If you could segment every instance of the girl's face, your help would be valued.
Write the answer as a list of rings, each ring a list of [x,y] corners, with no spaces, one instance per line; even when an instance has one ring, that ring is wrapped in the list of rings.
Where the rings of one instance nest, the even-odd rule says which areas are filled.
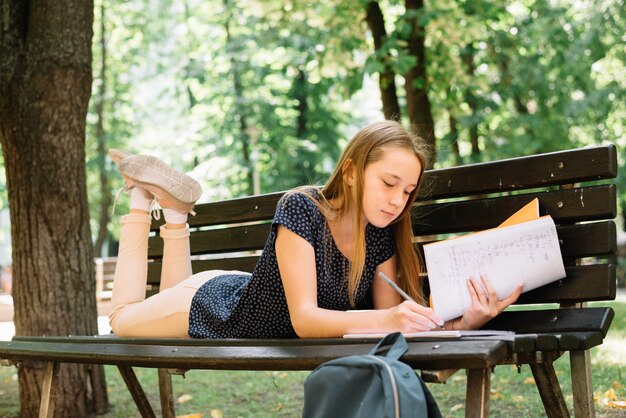
[[[421,166],[420,162],[414,154],[407,150],[400,148],[393,148],[385,151],[382,159],[367,165],[364,172],[363,211],[364,219],[378,228],[386,227],[400,215],[405,207],[412,191],[417,187]]]

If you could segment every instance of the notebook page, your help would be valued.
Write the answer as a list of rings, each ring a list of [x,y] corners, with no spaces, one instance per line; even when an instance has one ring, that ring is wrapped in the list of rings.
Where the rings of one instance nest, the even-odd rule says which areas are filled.
[[[488,230],[460,237],[425,245],[424,249],[434,310],[446,321],[460,316],[472,304],[466,282],[469,277],[479,278],[481,274],[487,277],[497,293],[499,299],[505,298],[514,291],[518,283],[523,283],[525,292],[564,277],[565,273],[555,226],[551,217],[545,216],[538,219],[503,227]]]

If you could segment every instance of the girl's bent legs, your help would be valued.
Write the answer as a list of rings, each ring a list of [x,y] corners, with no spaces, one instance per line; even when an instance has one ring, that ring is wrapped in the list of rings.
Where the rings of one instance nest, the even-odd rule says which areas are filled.
[[[192,270],[190,257],[189,226],[185,224],[185,227],[180,229],[169,229],[165,226],[161,226],[160,231],[160,235],[163,240],[164,244],[160,286],[160,291],[174,287],[192,275]]]
[[[113,319],[118,311],[126,305],[142,301],[145,297],[147,274],[147,258],[148,236],[151,219],[149,214],[132,213],[122,217],[119,249],[114,278],[112,301],[113,310],[109,316]]]
[[[143,301],[125,306],[117,315],[111,323],[113,331],[119,336],[126,337],[189,338],[188,330],[189,326],[189,314],[193,297],[202,285],[213,278],[225,274],[246,274],[238,271],[210,270],[193,275],[171,288],[165,289]]]
[[[112,329],[114,333],[121,337],[189,338],[188,330],[189,326],[189,313],[192,299],[198,289],[194,287],[186,286],[184,282],[173,288],[166,289],[140,302],[127,305],[117,311],[115,316],[110,316]]]

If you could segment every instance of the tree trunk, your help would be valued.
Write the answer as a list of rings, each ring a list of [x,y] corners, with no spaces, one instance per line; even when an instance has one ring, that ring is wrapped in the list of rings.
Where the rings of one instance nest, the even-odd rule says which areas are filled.
[[[512,76],[510,73],[508,62],[509,58],[502,54],[503,55],[496,58],[498,58],[501,82],[500,91],[505,92],[506,95],[512,97],[513,104],[518,114],[524,118],[530,113],[527,106],[522,99],[518,88],[513,85]],[[524,128],[523,128],[528,138],[533,138],[535,135],[533,131],[527,123],[523,123]]]
[[[251,139],[249,133],[249,127],[245,110],[245,101],[240,66],[236,58],[237,54],[240,53],[235,46],[232,38],[230,25],[232,17],[231,12],[231,7],[228,0],[224,0],[224,8],[228,14],[224,26],[226,34],[226,45],[227,53],[230,57],[232,78],[233,78],[233,89],[235,96],[236,110],[236,118],[239,123],[239,136],[241,139],[242,148],[243,164],[247,171],[248,194],[253,195],[255,191],[254,168],[251,156]]]
[[[384,115],[387,120],[400,120],[401,114],[395,82],[395,73],[387,61],[385,64],[385,70],[379,73],[379,87],[380,89]],[[379,53],[387,36],[384,24],[384,17],[378,2],[372,1],[367,4],[366,15],[366,20],[374,41],[375,51]],[[383,58],[389,62],[390,58],[388,55]]]
[[[471,155],[470,157],[473,162],[478,162],[480,154],[478,128],[478,106],[477,99],[470,81],[470,84],[466,89],[465,99],[471,111],[471,122],[468,128],[471,147]],[[466,46],[462,52],[462,59],[466,68],[466,73],[469,77],[470,80],[473,80],[475,74],[475,69],[473,61],[475,52],[474,46],[471,43]]]
[[[93,2],[89,0],[42,0],[35,3],[18,0],[2,0],[0,6],[0,52],[0,137],[7,176],[13,250],[15,326],[17,335],[88,335],[97,333],[95,285],[85,177],[85,124],[91,85],[91,48],[93,16]],[[65,365],[60,368],[58,384],[55,388],[55,416],[85,417],[89,411],[104,412],[101,397],[94,402],[93,389],[100,396],[105,385],[102,368],[77,365]],[[23,362],[19,368],[19,380],[21,415],[25,417],[37,416],[43,370],[41,363]]]
[[[111,205],[111,193],[109,179],[106,167],[106,135],[104,127],[104,109],[106,100],[107,86],[106,80],[107,74],[106,24],[106,6],[103,0],[100,9],[101,13],[100,18],[100,47],[101,51],[100,74],[100,83],[96,105],[96,116],[97,114],[96,129],[97,153],[96,159],[99,172],[100,190],[100,202],[98,228],[97,238],[94,244],[94,254],[100,258],[102,255],[102,249],[105,241],[108,236],[108,227],[110,220],[109,209]]]
[[[294,97],[297,102],[295,109],[297,112],[297,118],[296,135],[298,139],[304,139],[306,135],[307,131],[308,105],[308,90],[307,85],[308,83],[307,76],[303,68],[298,68],[296,77],[294,83]]]
[[[409,39],[409,51],[411,55],[416,57],[417,61],[415,66],[411,68],[405,76],[405,84],[408,114],[412,127],[423,137],[432,148],[433,154],[431,164],[434,164],[436,157],[435,150],[436,140],[431,107],[427,93],[428,91],[428,82],[426,68],[425,29],[419,24],[419,13],[421,13],[423,8],[423,0],[406,0],[405,5],[407,13],[411,13],[414,17],[408,19],[411,24],[411,33]]]
[[[452,152],[454,156],[455,165],[457,166],[462,164],[463,162],[461,157],[460,150],[458,142],[458,126],[456,118],[452,114],[451,109],[448,110],[449,118],[449,128],[450,130],[449,135]]]

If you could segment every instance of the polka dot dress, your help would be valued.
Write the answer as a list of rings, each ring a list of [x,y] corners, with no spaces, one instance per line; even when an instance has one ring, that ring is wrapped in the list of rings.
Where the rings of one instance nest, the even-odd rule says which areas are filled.
[[[270,234],[256,268],[251,275],[237,274],[221,275],[210,280],[200,287],[192,300],[189,323],[189,335],[195,338],[291,338],[296,337],[290,318],[276,258],[275,246],[277,225],[282,225],[303,238],[314,247],[316,262],[318,307],[326,309],[344,311],[351,309],[347,289],[347,277],[350,263],[337,248],[331,235],[325,219],[310,197],[297,193],[285,195],[278,203]],[[368,224],[366,231],[366,256],[363,278],[357,290],[354,309],[372,309],[371,285],[376,267],[394,254],[393,236],[390,228],[378,228]],[[317,197],[318,189],[311,189],[310,194]]]

